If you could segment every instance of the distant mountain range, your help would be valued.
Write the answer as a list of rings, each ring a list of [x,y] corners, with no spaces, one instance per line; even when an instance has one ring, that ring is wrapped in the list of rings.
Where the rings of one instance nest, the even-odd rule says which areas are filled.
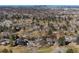
[[[79,8],[79,5],[1,5],[0,8],[27,8],[31,9],[29,8],[36,9],[41,9],[44,8],[42,9],[54,8]]]

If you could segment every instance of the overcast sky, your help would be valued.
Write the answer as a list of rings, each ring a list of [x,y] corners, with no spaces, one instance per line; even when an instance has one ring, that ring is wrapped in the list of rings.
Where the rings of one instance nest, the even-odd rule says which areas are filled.
[[[79,5],[79,0],[0,0],[0,5]]]

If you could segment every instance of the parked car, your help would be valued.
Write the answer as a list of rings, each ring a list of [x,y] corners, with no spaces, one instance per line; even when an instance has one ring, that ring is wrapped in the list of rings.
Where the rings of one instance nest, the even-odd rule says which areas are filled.
[[[23,39],[18,38],[18,39],[15,40],[14,44],[15,46],[19,45],[23,45],[23,46],[27,45],[28,41]]]
[[[10,43],[9,39],[1,39],[0,42],[1,45],[6,45]]]

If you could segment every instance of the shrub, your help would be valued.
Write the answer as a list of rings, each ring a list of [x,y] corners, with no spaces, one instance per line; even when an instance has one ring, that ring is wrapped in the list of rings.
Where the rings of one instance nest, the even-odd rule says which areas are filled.
[[[73,49],[69,49],[65,52],[68,53],[74,53]]]
[[[9,52],[12,53],[14,52],[10,49]]]
[[[58,41],[58,44],[61,46],[65,45],[65,37],[60,37]]]
[[[51,35],[52,34],[52,30],[50,29],[49,28],[48,35]]]
[[[6,49],[6,48],[2,50],[2,53],[8,53],[9,52],[8,49]]]
[[[10,35],[9,38],[11,41],[15,40],[15,35]]]
[[[79,37],[78,35],[76,42],[79,46]]]

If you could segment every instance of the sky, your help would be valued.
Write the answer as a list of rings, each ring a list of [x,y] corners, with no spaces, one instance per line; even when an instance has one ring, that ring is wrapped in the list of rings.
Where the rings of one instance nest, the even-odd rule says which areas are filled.
[[[79,5],[79,0],[0,0],[0,5]]]

